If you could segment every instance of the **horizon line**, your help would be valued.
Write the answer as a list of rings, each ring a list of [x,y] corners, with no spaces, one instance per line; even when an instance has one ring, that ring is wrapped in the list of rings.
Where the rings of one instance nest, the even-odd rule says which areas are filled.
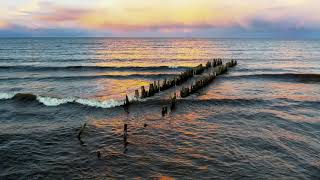
[[[148,39],[320,39],[320,37],[209,37],[193,36],[187,37],[175,36],[177,37],[171,36],[6,36],[0,36],[0,39],[8,39],[13,38],[11,39],[18,38],[106,38],[125,39],[123,38],[132,39],[143,39],[141,38]]]

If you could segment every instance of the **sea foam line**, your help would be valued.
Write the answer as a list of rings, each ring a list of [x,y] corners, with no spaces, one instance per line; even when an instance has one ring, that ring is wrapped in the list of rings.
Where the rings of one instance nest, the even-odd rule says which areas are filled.
[[[13,98],[15,95],[15,93],[0,93],[0,100],[3,99],[4,100]]]
[[[87,106],[101,108],[110,108],[120,106],[124,104],[124,100],[116,100],[112,99],[101,101],[102,100],[90,99],[72,97],[62,98],[45,96],[29,94],[9,93],[0,93],[0,100],[2,100],[15,99],[16,95],[20,94],[19,95],[19,97],[23,96],[27,97],[28,96],[36,96],[36,100],[41,103],[47,106],[58,106],[63,104],[72,103],[76,103]],[[134,96],[129,96],[129,100],[132,101],[143,101],[143,100],[132,97]]]

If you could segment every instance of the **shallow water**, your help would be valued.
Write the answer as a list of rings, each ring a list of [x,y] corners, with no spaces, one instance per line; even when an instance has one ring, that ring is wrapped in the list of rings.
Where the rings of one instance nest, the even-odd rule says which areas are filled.
[[[182,179],[320,179],[320,41],[314,40],[217,39],[133,39],[103,38],[27,38],[25,39],[0,39],[0,177],[6,179],[100,179],[104,177],[123,178],[153,178],[170,177]],[[160,116],[161,107],[169,104],[168,97],[173,94],[173,89],[131,105],[129,115],[120,107],[126,94],[132,97],[135,90],[154,81],[173,77],[187,68],[217,57],[238,59],[238,65],[226,74],[218,77],[211,85],[186,98],[177,100],[177,109],[165,117]],[[124,122],[128,124],[129,131],[127,151],[125,151],[122,134]],[[77,139],[77,131],[83,122],[88,122],[81,139],[86,143],[82,146]],[[13,96],[18,93],[27,93],[35,95],[35,99],[18,99]],[[102,156],[98,161],[95,151],[100,151]]]

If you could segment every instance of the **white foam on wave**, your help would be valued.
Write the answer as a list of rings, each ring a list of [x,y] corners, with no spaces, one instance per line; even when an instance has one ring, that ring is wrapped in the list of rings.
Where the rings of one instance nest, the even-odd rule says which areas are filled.
[[[45,96],[41,96],[37,95],[37,101],[47,106],[58,106],[63,104],[75,102],[83,105],[88,106],[102,108],[110,108],[120,106],[124,104],[124,100],[116,100],[112,99],[101,101],[102,100],[92,99],[78,98],[72,97],[62,98]],[[0,93],[0,99],[4,99],[4,100],[13,98],[16,94],[14,93]],[[128,96],[130,102],[131,101],[145,101],[139,98],[136,98],[133,96]]]
[[[37,96],[37,100],[43,104],[47,106],[57,106],[63,104],[70,103],[68,102],[72,102],[76,99],[72,98],[57,98],[53,97],[41,96]]]
[[[118,106],[123,105],[123,101],[117,101],[113,99],[102,101],[94,99],[75,98],[70,98],[72,97],[66,98],[59,98],[42,96],[38,96],[37,99],[38,101],[47,106],[56,106],[68,103],[74,102],[87,106],[103,108],[109,108]]]
[[[15,95],[15,93],[0,93],[0,99],[4,99],[4,100],[13,98]]]
[[[175,69],[179,67],[177,66],[169,66],[169,68]]]
[[[89,106],[93,107],[108,108],[119,106],[123,105],[124,101],[117,101],[113,99],[102,101],[91,99],[83,99],[79,98],[74,101],[80,104]]]

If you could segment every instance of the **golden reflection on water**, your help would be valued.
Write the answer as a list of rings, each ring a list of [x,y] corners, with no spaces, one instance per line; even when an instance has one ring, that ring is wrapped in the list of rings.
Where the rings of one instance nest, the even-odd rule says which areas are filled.
[[[95,80],[95,82],[100,90],[95,94],[94,93],[94,98],[99,98],[100,100],[115,99],[124,99],[126,94],[131,95],[135,94],[134,93],[135,89],[139,89],[140,92],[140,86],[144,86],[148,87],[150,83],[150,82],[140,79],[139,80],[133,79],[124,79],[126,80],[118,79],[97,79],[99,80]]]
[[[110,71],[108,72],[98,72],[94,74],[97,76],[102,76],[106,75],[105,76],[109,75],[114,76],[122,76],[135,75],[139,74],[137,75],[158,75],[159,73],[160,72],[144,71]],[[177,74],[178,72],[179,71],[174,72],[176,71],[161,71],[161,74]]]
[[[210,59],[216,56],[213,51],[214,45],[209,43],[211,41],[199,40],[183,40],[167,39],[162,41],[158,41],[146,40],[145,41],[130,39],[132,40],[124,40],[114,41],[110,46],[110,43],[102,45],[106,48],[98,49],[96,52],[96,58],[110,61],[102,61],[97,63],[96,65],[101,66],[117,66],[115,67],[124,66],[144,66],[142,67],[151,66],[161,66],[165,65],[170,66],[193,66],[199,63],[199,59]],[[222,52],[219,52],[220,56]]]
[[[175,178],[167,176],[161,176],[157,179],[162,180],[174,180]]]

